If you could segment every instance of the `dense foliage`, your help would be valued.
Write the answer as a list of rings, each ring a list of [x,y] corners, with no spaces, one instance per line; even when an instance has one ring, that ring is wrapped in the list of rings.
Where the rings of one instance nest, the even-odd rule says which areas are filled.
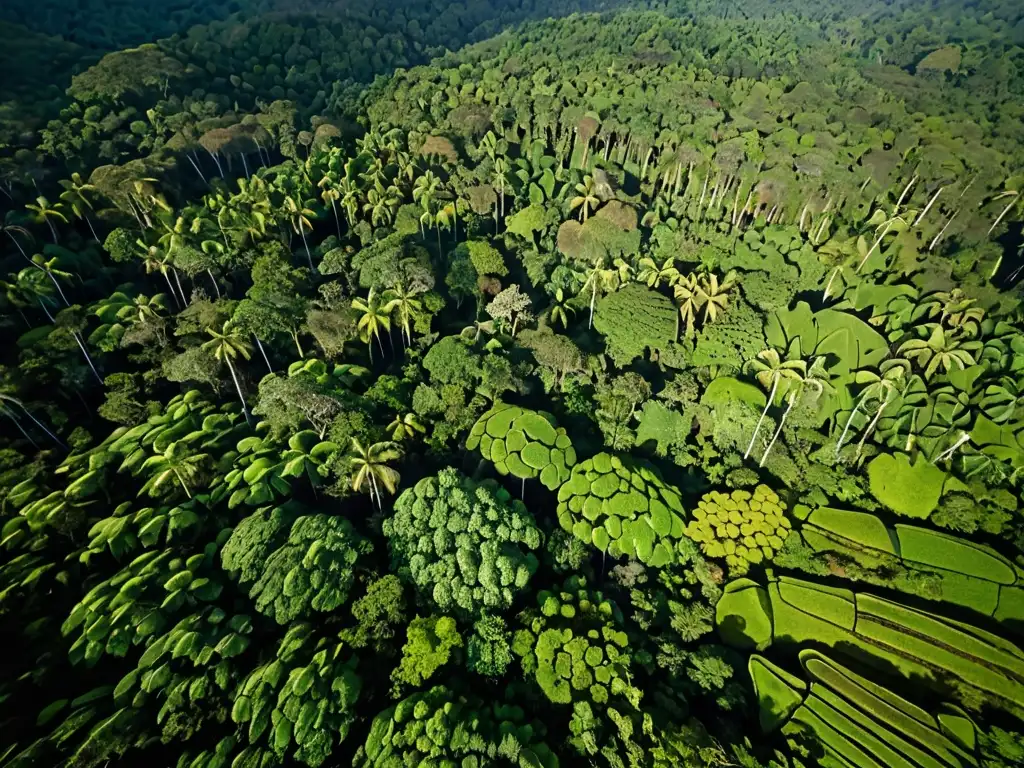
[[[278,765],[716,767],[1012,766],[1024,763],[1024,308],[1024,17],[1018,2],[640,2],[241,2],[192,5],[12,0],[0,13],[0,424],[1,766],[268,768]]]

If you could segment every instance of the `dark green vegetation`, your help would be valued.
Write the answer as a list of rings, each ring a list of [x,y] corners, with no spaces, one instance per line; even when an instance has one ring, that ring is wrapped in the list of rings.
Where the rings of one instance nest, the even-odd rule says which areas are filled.
[[[487,3],[75,3],[3,3],[0,98],[0,532],[0,766],[239,768],[282,766],[657,766],[1000,768],[1024,762],[1024,507],[1024,321],[1019,292],[1024,194],[1024,23],[1019,3],[825,2]]]

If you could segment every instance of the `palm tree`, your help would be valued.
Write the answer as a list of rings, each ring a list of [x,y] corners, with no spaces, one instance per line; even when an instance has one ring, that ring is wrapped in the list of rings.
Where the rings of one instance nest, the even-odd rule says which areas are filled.
[[[151,297],[139,294],[130,304],[123,307],[117,312],[117,317],[128,322],[133,325],[153,323],[160,319],[163,313],[167,312],[168,308],[165,294],[161,293]]]
[[[217,361],[226,365],[230,372],[240,400],[247,423],[251,424],[251,417],[234,364],[236,357],[249,361],[251,354],[251,347],[242,334],[235,329],[230,321],[226,321],[219,332],[211,328],[206,329],[211,339],[202,345],[202,349],[211,352]]]
[[[336,178],[330,173],[326,173],[317,185],[321,190],[321,199],[326,203],[331,205],[336,224],[337,233],[339,240],[343,237],[340,226],[340,220],[337,208],[337,204],[342,195],[336,184]]]
[[[890,403],[890,397],[897,391],[897,387],[910,372],[910,362],[900,359],[890,359],[882,363],[877,374],[871,370],[857,371],[854,377],[855,384],[868,384],[859,395],[837,443],[835,454],[838,457],[852,423],[861,407],[871,400],[877,400],[881,403],[868,426],[859,444],[857,455],[858,459],[866,438],[876,427],[883,413]]]
[[[677,318],[676,339],[679,335],[679,324],[681,319],[687,337],[692,338],[695,332],[696,314],[700,307],[701,301],[701,295],[698,287],[696,274],[692,273],[685,277],[680,277],[673,287],[674,296],[679,308],[679,314]]]
[[[784,360],[776,349],[769,348],[759,353],[756,359],[749,362],[748,367],[756,372],[755,377],[763,387],[770,390],[766,403],[744,455],[744,459],[749,457],[768,410],[773,404],[780,382],[784,380],[788,383],[802,381],[807,374],[807,366],[805,360],[788,358]]]
[[[54,220],[66,224],[68,220],[59,207],[53,207],[44,196],[38,196],[34,204],[28,204],[24,207],[35,214],[35,220],[40,223],[44,222],[48,225],[55,244],[59,242]]]
[[[375,289],[371,288],[366,299],[357,298],[352,301],[352,307],[358,312],[362,313],[357,326],[363,341],[368,344],[370,359],[372,364],[372,340],[376,339],[382,355],[384,351],[380,338],[381,329],[390,332],[390,313],[381,303]]]
[[[457,200],[444,203],[437,212],[435,218],[435,222],[438,228],[438,235],[442,226],[447,230],[450,229],[453,231],[453,241],[457,243]]]
[[[564,293],[562,288],[557,288],[548,309],[548,316],[549,320],[552,324],[561,323],[563,329],[567,329],[570,316],[575,315],[575,310],[564,297]]]
[[[19,251],[27,261],[29,257],[15,235],[20,235],[30,242],[34,240],[30,231],[25,227],[13,222],[11,214],[9,212],[0,226],[0,230],[15,244]]]
[[[792,410],[797,399],[802,395],[805,388],[811,388],[815,390],[815,399],[819,398],[826,388],[832,389],[828,379],[824,357],[816,357],[812,362],[805,375],[798,377],[788,396],[788,405],[782,416],[774,434],[759,462],[759,466],[763,467],[772,449],[783,429],[784,425]]]
[[[637,274],[637,279],[652,288],[658,288],[663,281],[670,287],[674,287],[681,277],[681,273],[674,267],[675,259],[670,256],[659,266],[651,257],[645,257],[639,260],[639,270]]]
[[[570,211],[580,208],[580,221],[586,222],[591,211],[598,205],[600,201],[596,194],[594,178],[590,175],[586,175],[582,183],[577,183],[575,187],[577,195],[570,199]]]
[[[364,212],[370,213],[372,226],[387,226],[391,224],[394,218],[395,210],[401,200],[395,187],[388,187],[373,187],[367,194],[367,201],[363,206]]]
[[[359,209],[359,190],[354,181],[347,177],[342,179],[339,186],[340,200],[340,204],[345,211],[348,224],[350,229],[354,226],[355,218]]]
[[[591,297],[589,307],[590,316],[588,328],[592,328],[597,289],[613,291],[617,290],[621,283],[620,271],[616,268],[605,268],[605,257],[601,256],[596,261],[590,271],[587,279],[583,286],[582,292],[591,287]]]
[[[423,175],[417,178],[413,187],[412,194],[413,201],[420,204],[425,210],[429,208],[431,203],[434,201],[441,186],[441,181],[431,170],[427,170]]]
[[[939,322],[954,331],[963,331],[974,337],[979,332],[985,315],[985,309],[975,306],[976,299],[969,298],[961,288],[954,288],[948,291],[939,291],[925,297],[912,313],[912,320],[917,321],[923,318],[934,319],[938,317]]]
[[[32,257],[31,262],[37,269],[50,278],[65,304],[70,307],[70,303],[64,293],[57,278],[64,280],[68,280],[73,276],[72,273],[57,269],[55,265],[59,262],[56,256],[48,260],[40,253]]]
[[[931,332],[927,339],[912,339],[905,342],[899,347],[898,353],[917,363],[923,370],[925,380],[930,380],[940,368],[947,374],[954,368],[962,370],[976,363],[975,353],[981,349],[980,341],[962,341],[955,332],[948,332],[939,324],[930,324]]]
[[[736,284],[736,272],[732,270],[726,274],[721,283],[719,283],[718,277],[712,273],[701,275],[698,279],[697,289],[699,298],[704,310],[703,323],[708,323],[716,320],[720,312],[724,312],[728,305],[728,293]]]
[[[996,229],[1006,215],[1012,210],[1013,206],[1024,201],[1024,195],[1021,194],[1021,190],[1008,190],[994,197],[994,201],[1010,197],[1010,202],[1002,211],[990,227],[987,233],[988,236]]]
[[[376,498],[378,509],[382,508],[381,484],[390,493],[394,493],[400,480],[400,474],[386,463],[399,459],[402,454],[400,447],[395,442],[389,441],[380,442],[364,447],[358,439],[353,437],[350,453],[352,474],[351,483],[354,491],[359,492],[364,488],[368,489],[372,501]]]
[[[45,274],[37,269],[26,267],[15,274],[13,282],[0,281],[0,288],[3,292],[9,304],[17,309],[27,326],[31,327],[31,323],[24,314],[24,310],[42,304],[43,299],[50,299],[54,294],[53,284],[47,280]]]
[[[387,430],[391,432],[393,441],[400,441],[406,439],[415,437],[416,433],[424,434],[426,430],[425,426],[420,422],[417,415],[411,411],[402,415],[396,415],[392,422],[388,425]]]
[[[475,344],[483,334],[492,335],[496,333],[496,325],[493,319],[483,321],[478,319],[473,321],[473,324],[465,327],[460,331],[460,337],[471,340]]]
[[[83,181],[79,172],[73,172],[70,180],[62,180],[58,183],[66,190],[60,194],[60,198],[71,210],[77,218],[85,220],[96,242],[101,242],[94,228],[89,212],[93,210],[93,206],[88,196],[97,192],[96,187]]]
[[[192,498],[192,487],[206,462],[209,458],[208,454],[191,454],[181,440],[169,444],[163,453],[149,457],[142,465],[141,470],[151,470],[155,472],[144,485],[141,492],[147,493],[151,496],[157,496],[164,485],[175,480],[182,488],[188,497]]]
[[[503,221],[505,213],[505,195],[506,187],[509,183],[508,178],[510,167],[508,160],[503,156],[498,156],[493,159],[493,186],[498,188],[500,199],[500,214]],[[497,207],[494,212],[497,220],[498,210]]]
[[[284,204],[285,214],[294,232],[301,235],[311,272],[315,271],[307,239],[307,233],[313,230],[311,219],[316,214],[304,202],[300,202],[290,195],[284,198]]]
[[[882,209],[877,209],[867,223],[876,225],[875,230],[877,237],[870,248],[864,255],[858,264],[856,271],[859,273],[876,248],[880,245],[885,237],[892,232],[900,233],[909,229],[910,225],[908,219],[911,219],[916,212],[908,211],[906,217],[898,213],[898,204],[891,216],[887,216]]]
[[[67,451],[67,446],[37,418],[31,413],[21,400],[12,396],[0,393],[0,408],[15,424],[26,438],[34,444],[33,440],[22,427],[15,412],[13,410],[12,406],[19,409],[57,444]]]
[[[185,303],[184,299],[180,300],[172,282],[170,278],[170,274],[172,267],[172,261],[171,256],[156,246],[149,246],[140,239],[135,242],[140,251],[142,264],[147,274],[158,272],[163,275],[173,298],[178,305],[183,307]]]
[[[411,324],[423,308],[422,300],[416,298],[418,291],[407,291],[402,283],[396,283],[395,287],[384,294],[383,298],[386,302],[383,309],[389,316],[397,313],[398,321],[406,339],[407,343],[411,345]]]

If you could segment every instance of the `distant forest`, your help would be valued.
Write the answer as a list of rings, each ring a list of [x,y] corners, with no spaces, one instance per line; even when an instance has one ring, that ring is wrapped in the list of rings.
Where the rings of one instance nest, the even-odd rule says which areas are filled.
[[[519,768],[1007,768],[1024,765],[1024,15],[1020,2],[727,0],[486,2],[6,0],[0,8],[0,724],[0,768],[514,767]]]

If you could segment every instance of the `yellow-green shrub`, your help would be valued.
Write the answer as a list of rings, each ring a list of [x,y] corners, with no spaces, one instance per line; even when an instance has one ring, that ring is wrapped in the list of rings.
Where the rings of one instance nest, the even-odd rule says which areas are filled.
[[[725,559],[733,575],[743,575],[751,565],[772,559],[791,530],[791,523],[785,516],[785,505],[774,491],[762,484],[757,486],[752,493],[745,490],[736,490],[730,494],[714,491],[704,495],[692,513],[692,519],[686,527],[686,536],[699,543],[706,557]]]

